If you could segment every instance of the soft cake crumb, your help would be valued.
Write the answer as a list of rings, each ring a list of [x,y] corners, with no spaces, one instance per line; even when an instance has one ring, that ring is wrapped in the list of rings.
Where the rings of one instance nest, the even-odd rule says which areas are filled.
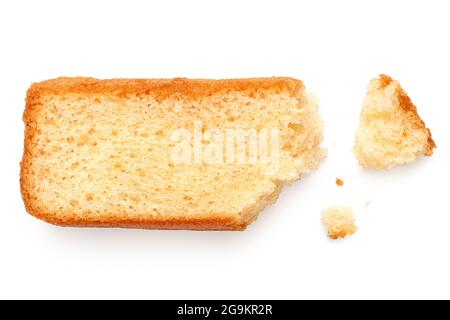
[[[322,221],[327,228],[329,238],[332,239],[344,238],[348,235],[353,235],[356,231],[355,220],[354,215],[351,208],[347,206],[340,205],[336,205],[328,208],[322,212]]]

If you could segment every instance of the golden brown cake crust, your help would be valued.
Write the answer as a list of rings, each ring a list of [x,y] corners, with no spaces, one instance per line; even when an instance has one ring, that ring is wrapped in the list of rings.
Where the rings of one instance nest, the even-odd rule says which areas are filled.
[[[37,113],[42,104],[42,96],[47,95],[57,95],[62,96],[66,94],[95,95],[116,95],[124,99],[129,95],[151,95],[158,101],[173,95],[180,95],[190,99],[196,99],[224,91],[243,91],[250,95],[267,90],[273,90],[277,91],[288,90],[290,94],[297,96],[304,89],[302,81],[290,78],[277,78],[259,78],[220,80],[186,79],[182,78],[168,79],[122,79],[100,80],[89,78],[59,78],[32,84],[27,93],[25,110],[23,117],[25,125],[24,152],[21,164],[20,182],[21,192],[27,212],[36,217],[49,223],[62,226],[99,227],[116,227],[154,229],[223,230],[244,230],[248,224],[256,218],[256,210],[254,215],[253,208],[249,208],[250,215],[244,221],[238,214],[209,214],[194,216],[178,216],[150,218],[130,217],[112,212],[101,216],[89,215],[81,217],[75,212],[64,211],[62,215],[55,215],[42,204],[31,191],[30,181],[31,174],[31,162],[35,153],[35,137],[37,133]],[[262,207],[275,200],[280,190],[279,186],[274,194],[266,195],[260,201],[257,207]]]
[[[158,101],[162,100],[172,95],[180,95],[189,98],[199,98],[225,91],[245,91],[251,94],[263,90],[288,90],[292,95],[304,88],[303,84],[300,80],[284,77],[258,78],[227,79],[221,80],[177,78],[169,79],[117,79],[101,80],[93,78],[80,77],[74,78],[61,77],[56,79],[48,80],[33,84],[29,90],[28,97],[32,99],[41,93],[58,94],[74,93],[77,94],[115,94],[119,96],[136,95],[151,95]]]
[[[22,196],[28,213],[37,218],[51,224],[64,227],[113,227],[128,228],[149,229],[172,230],[219,230],[242,231],[246,229],[247,224],[240,221],[237,216],[225,215],[215,215],[209,214],[202,217],[172,217],[164,219],[160,218],[152,220],[134,217],[128,217],[124,215],[117,215],[117,213],[111,213],[101,216],[103,217],[85,216],[81,217],[74,212],[66,212],[60,217],[50,213],[50,211],[42,210],[36,207],[36,203],[26,192],[27,187],[23,183],[21,178],[21,184]]]

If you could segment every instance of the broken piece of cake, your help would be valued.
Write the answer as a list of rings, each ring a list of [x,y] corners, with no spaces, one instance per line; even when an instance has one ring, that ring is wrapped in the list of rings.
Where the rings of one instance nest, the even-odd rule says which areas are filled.
[[[431,156],[436,146],[430,131],[417,113],[416,108],[407,94],[401,87],[399,82],[386,75],[380,75],[380,77],[373,79],[368,86],[368,91],[364,100],[360,120],[360,127],[357,129],[353,152],[362,167],[366,168],[385,169],[413,162],[422,155]]]
[[[60,78],[33,84],[28,91],[24,115],[25,139],[20,181],[22,195],[27,211],[32,215],[47,222],[61,226],[207,230],[243,230],[256,219],[262,209],[276,200],[283,185],[290,184],[317,166],[326,153],[320,146],[322,138],[322,122],[317,112],[317,102],[300,80],[280,77],[216,80],[175,78],[171,79],[121,79],[101,80],[89,78]]]
[[[340,205],[336,205],[328,208],[323,211],[321,220],[325,225],[327,229],[328,237],[334,240],[340,238],[344,238],[348,235],[353,235],[356,231],[355,220],[353,212],[351,208],[347,206]]]

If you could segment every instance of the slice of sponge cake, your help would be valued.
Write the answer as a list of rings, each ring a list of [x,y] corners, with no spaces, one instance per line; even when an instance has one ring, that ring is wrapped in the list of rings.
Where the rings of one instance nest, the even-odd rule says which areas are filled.
[[[275,201],[283,184],[292,182],[316,166],[325,153],[319,146],[322,139],[322,123],[316,111],[316,101],[306,92],[302,82],[291,78],[268,78],[221,80],[159,79],[128,79],[100,80],[89,78],[60,78],[33,84],[28,91],[24,115],[25,129],[25,144],[23,160],[21,164],[21,190],[27,211],[38,218],[62,226],[128,227],[158,229],[226,230],[243,230],[266,205]]]
[[[382,74],[380,77],[372,80],[369,85],[367,94],[364,100],[360,119],[361,123],[356,133],[356,137],[353,151],[360,164],[364,167],[378,169],[391,168],[398,165],[414,162],[421,155],[430,156],[436,146],[432,138],[431,133],[419,116],[415,107],[406,93],[401,87],[399,83],[388,76]]]

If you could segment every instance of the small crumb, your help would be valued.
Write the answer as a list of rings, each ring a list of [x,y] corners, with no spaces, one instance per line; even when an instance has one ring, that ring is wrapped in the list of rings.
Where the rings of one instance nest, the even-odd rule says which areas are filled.
[[[328,233],[328,237],[334,240],[340,238],[344,238],[348,235],[353,235],[356,231],[355,220],[354,215],[351,208],[347,206],[337,205],[336,206],[332,206],[323,211],[321,221],[326,225]]]
[[[87,201],[92,201],[94,198],[93,194],[91,193],[87,193],[85,197]]]
[[[364,204],[366,208],[370,205],[371,201],[369,200],[364,203],[366,204]]]
[[[337,177],[336,180],[336,185],[339,186],[343,186],[344,185],[344,181],[341,179]]]

